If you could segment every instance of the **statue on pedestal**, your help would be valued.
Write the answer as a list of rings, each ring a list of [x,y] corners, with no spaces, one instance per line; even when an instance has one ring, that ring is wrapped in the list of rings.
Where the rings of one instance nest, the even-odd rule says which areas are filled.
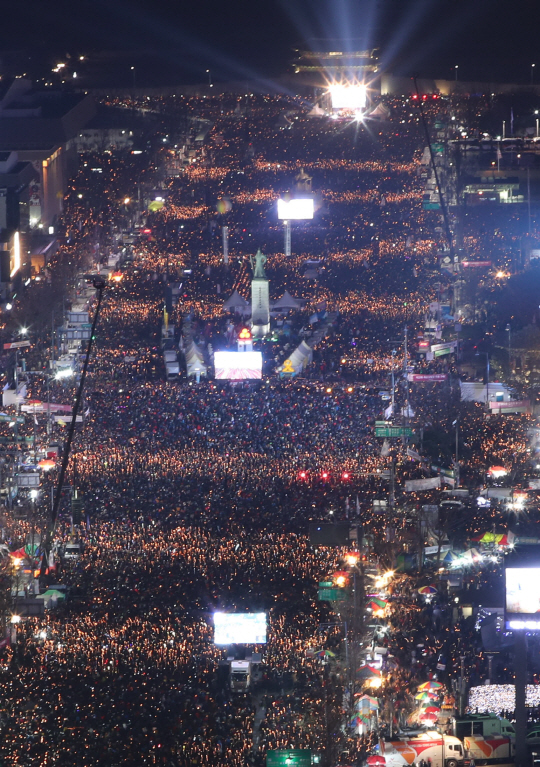
[[[264,270],[264,266],[267,262],[267,258],[259,248],[254,258],[250,255],[250,262],[253,272],[253,279],[266,279],[266,275]]]

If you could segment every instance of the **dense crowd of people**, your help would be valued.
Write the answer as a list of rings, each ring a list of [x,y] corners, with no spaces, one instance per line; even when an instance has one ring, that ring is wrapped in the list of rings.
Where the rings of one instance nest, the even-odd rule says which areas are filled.
[[[422,140],[410,104],[392,104],[396,131],[381,131],[376,141],[325,121],[307,120],[304,107],[293,130],[278,133],[270,120],[284,108],[281,99],[254,98],[243,118],[232,107],[211,131],[206,165],[189,164],[180,177],[167,181],[164,206],[146,219],[151,236],[132,245],[119,282],[107,288],[84,392],[84,424],[75,437],[67,479],[83,499],[83,518],[74,531],[64,510],[56,531],[61,542],[75,536],[85,548],[75,562],[64,561],[54,577],[68,587],[67,599],[44,615],[16,623],[14,641],[1,657],[0,761],[8,767],[68,765],[262,766],[268,749],[306,748],[325,754],[327,767],[340,760],[359,765],[374,744],[374,736],[343,724],[346,695],[351,693],[343,650],[343,619],[326,601],[317,600],[317,585],[343,566],[344,548],[309,545],[308,523],[352,520],[371,558],[394,561],[393,534],[419,536],[410,514],[431,496],[411,494],[391,520],[373,503],[389,496],[391,482],[424,476],[425,468],[410,457],[402,441],[385,447],[372,428],[390,403],[380,395],[396,374],[396,415],[408,398],[429,432],[429,425],[446,428],[455,415],[456,391],[452,383],[410,387],[404,376],[415,352],[403,348],[404,325],[413,339],[435,294],[434,268],[441,239],[435,214],[421,210],[421,185],[417,173]],[[166,382],[160,344],[165,285],[182,283],[178,302],[170,317],[178,345],[182,323],[188,316],[202,345],[221,343],[240,319],[223,313],[223,299],[235,289],[247,294],[250,276],[246,257],[259,243],[269,255],[267,271],[275,297],[287,290],[307,301],[299,317],[280,320],[283,331],[264,346],[270,358],[288,350],[312,313],[338,312],[330,333],[315,351],[313,366],[302,380],[280,380],[273,369],[257,384],[237,387],[213,380]],[[470,625],[451,626],[449,613],[424,603],[404,579],[391,596],[386,643],[394,658],[381,694],[381,725],[392,726],[397,707],[406,719],[414,709],[414,684],[435,673],[440,652],[459,654],[470,640]],[[74,181],[61,226],[66,238],[38,292],[57,289],[66,258],[82,268],[121,247],[110,235],[126,213],[119,203],[142,175],[155,182],[155,168],[140,168],[129,157],[100,157],[103,171],[95,185],[88,160]],[[253,648],[261,655],[250,691],[231,693],[225,651],[213,643],[213,611],[264,611],[268,617],[268,643]],[[462,428],[472,435],[471,478],[480,480],[490,459],[522,467],[526,443],[527,415],[502,423],[483,423],[481,407],[472,407]],[[319,221],[294,230],[295,257],[282,254],[283,232],[272,213],[275,197],[291,186],[301,167],[313,176],[313,188],[322,190]],[[29,399],[72,404],[73,387],[36,374],[28,382]],[[3,537],[13,549],[24,544],[30,525],[6,517]],[[20,427],[21,437],[45,441],[49,422],[42,412]],[[231,225],[230,266],[221,263],[218,228],[210,222]],[[438,359],[418,369],[453,374],[453,365]],[[475,530],[490,512],[475,508],[466,524]],[[305,278],[305,264],[317,259],[317,279]],[[215,217],[216,203],[226,197],[233,208]],[[448,445],[440,444],[435,459],[450,463]],[[199,110],[211,108],[194,100],[181,108]],[[8,440],[12,426],[0,423],[0,435]],[[58,423],[53,436],[64,436],[66,424]],[[155,153],[165,163],[165,149]]]

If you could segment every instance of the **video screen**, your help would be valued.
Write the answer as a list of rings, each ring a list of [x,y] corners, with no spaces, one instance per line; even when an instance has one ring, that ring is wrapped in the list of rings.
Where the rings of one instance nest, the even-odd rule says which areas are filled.
[[[247,644],[263,644],[267,642],[266,635],[267,631],[266,624],[266,613],[248,613],[240,614],[234,613],[214,612],[214,644],[219,645],[227,645],[236,643]]]
[[[508,614],[523,615],[534,615],[540,613],[540,567],[532,567],[528,568],[506,568],[506,610]]]
[[[228,351],[216,351],[214,355],[215,378],[218,379],[237,381],[248,379],[262,379],[262,353],[258,351],[232,352]]]
[[[330,86],[329,90],[332,103],[333,110],[345,110],[356,111],[364,109],[366,105],[367,90],[365,84],[336,84]]]
[[[278,199],[277,204],[278,218],[284,220],[298,220],[313,219],[314,215],[314,200],[311,198],[301,198],[288,200]]]

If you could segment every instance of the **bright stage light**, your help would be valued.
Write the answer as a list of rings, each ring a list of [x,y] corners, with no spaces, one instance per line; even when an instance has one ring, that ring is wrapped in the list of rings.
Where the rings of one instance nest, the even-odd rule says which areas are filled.
[[[367,89],[365,84],[361,83],[342,83],[338,84],[333,84],[328,87],[332,102],[332,109],[337,110],[344,110],[356,112],[365,109],[367,96]]]

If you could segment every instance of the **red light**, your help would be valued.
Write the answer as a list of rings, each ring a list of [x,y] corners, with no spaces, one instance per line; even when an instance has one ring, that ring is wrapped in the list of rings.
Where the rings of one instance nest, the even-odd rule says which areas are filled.
[[[328,472],[323,472],[322,474],[322,478],[325,479],[327,479],[329,475]]]
[[[437,94],[433,94],[432,97],[434,99],[438,99],[438,95]]]
[[[299,474],[299,478],[302,479],[306,479],[307,475],[308,474],[304,471],[301,471]]]
[[[144,234],[150,234],[152,230],[150,228],[146,228],[142,230],[143,235]]]
[[[422,100],[427,100],[427,98],[428,98],[426,94],[425,94],[423,95],[422,96]]]
[[[413,100],[417,100],[418,99],[418,95],[417,94],[413,94],[412,98]]]
[[[350,474],[348,472],[344,472],[342,475],[342,479],[344,480],[348,480],[350,478]]]

